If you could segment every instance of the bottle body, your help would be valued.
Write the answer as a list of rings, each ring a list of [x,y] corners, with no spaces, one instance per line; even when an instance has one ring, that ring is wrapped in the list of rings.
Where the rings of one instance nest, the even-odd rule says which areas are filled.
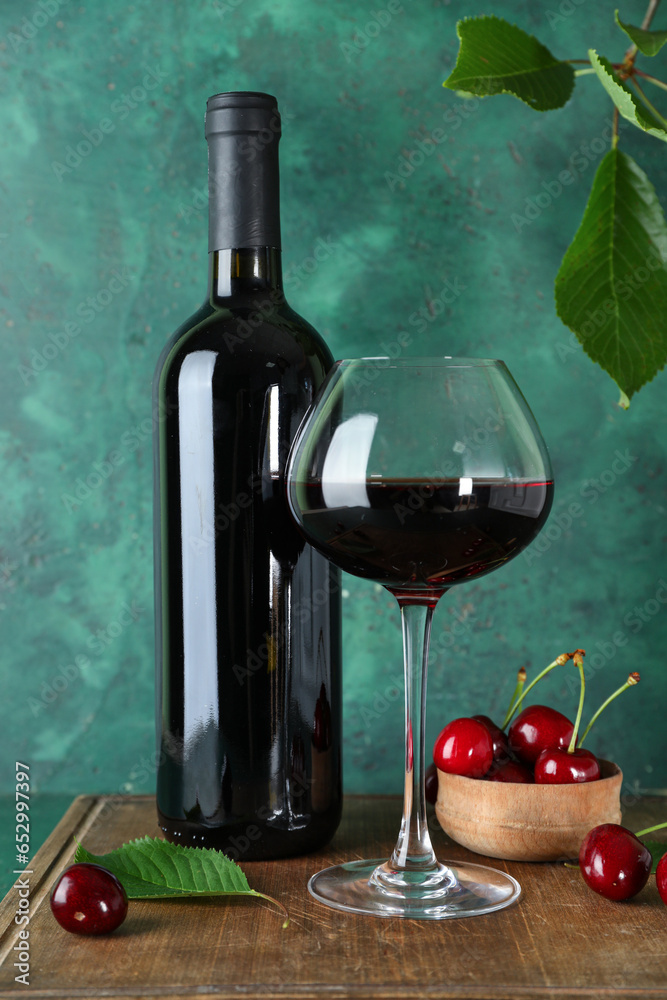
[[[242,861],[304,853],[328,842],[339,823],[341,807],[340,581],[338,571],[302,539],[288,513],[284,471],[290,444],[333,359],[318,334],[286,305],[279,283],[238,281],[217,297],[215,272],[210,300],[172,338],[159,361],[154,384],[156,423],[155,519],[158,755],[158,821],[168,838],[185,845],[215,847]],[[248,274],[256,273],[263,254],[247,251]]]

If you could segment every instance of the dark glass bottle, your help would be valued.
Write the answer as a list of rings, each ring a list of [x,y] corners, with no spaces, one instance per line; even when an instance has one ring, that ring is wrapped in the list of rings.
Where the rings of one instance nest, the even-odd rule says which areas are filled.
[[[230,93],[208,99],[205,130],[209,146],[210,269],[208,301],[169,340],[158,363],[154,384],[155,442],[155,520],[158,768],[157,797],[159,823],[168,839],[187,845],[219,848],[240,861],[300,854],[324,845],[333,835],[341,814],[340,580],[338,571],[304,541],[289,517],[284,472],[289,448],[305,412],[333,361],[319,334],[287,305],[282,287],[278,184],[279,115],[274,97],[255,93]]]

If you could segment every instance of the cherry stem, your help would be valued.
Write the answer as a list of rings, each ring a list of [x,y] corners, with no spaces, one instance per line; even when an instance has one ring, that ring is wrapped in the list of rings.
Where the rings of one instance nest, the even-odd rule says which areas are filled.
[[[577,714],[571,739],[567,753],[573,753],[577,745],[577,738],[583,710],[585,691],[585,677],[583,665],[583,660],[584,650],[577,650],[573,656],[573,660],[579,671],[580,675],[581,685],[579,702]]]
[[[642,30],[648,30],[661,0],[650,0],[648,7],[641,25]]]
[[[511,698],[504,722],[502,728],[506,725],[511,713],[512,707],[522,694],[527,676],[526,669],[522,665],[517,674],[517,683]]]
[[[500,728],[504,730],[507,726],[518,709],[526,696],[539,680],[557,666],[562,665],[574,656],[574,653],[566,653],[560,655],[541,672],[526,688],[519,692],[518,698],[516,695],[516,691],[505,718]]]
[[[650,83],[664,90],[667,90],[667,83],[666,83],[659,79],[642,71],[635,69],[635,75],[640,77]]]
[[[632,81],[633,85],[640,95],[642,100],[646,106],[655,116],[664,128],[667,128],[667,121],[664,117],[652,103],[647,96],[633,75]]]
[[[635,836],[638,837],[645,836],[645,835],[667,827],[667,822],[664,822],[645,829],[636,833]]]
[[[289,914],[285,906],[280,902],[274,898],[268,895],[252,889],[249,894],[261,898],[278,907],[283,911],[285,919],[282,925],[282,929],[287,928],[290,922]]]
[[[628,688],[637,684],[640,679],[639,673],[633,672],[628,678],[625,683],[606,699],[593,715],[579,741],[579,748],[583,745],[584,740],[598,717],[611,702]]]

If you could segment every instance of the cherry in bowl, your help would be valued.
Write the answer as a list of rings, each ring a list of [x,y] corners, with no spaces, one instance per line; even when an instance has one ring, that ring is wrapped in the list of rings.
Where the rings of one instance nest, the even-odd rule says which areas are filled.
[[[540,754],[547,749],[568,748],[574,729],[573,723],[557,710],[543,705],[529,705],[512,722],[508,734],[510,748],[523,763],[533,766]]]
[[[494,760],[493,739],[486,724],[467,716],[450,721],[444,728],[438,737],[434,746],[433,761],[437,768],[447,773],[476,778],[481,778],[488,772]]]
[[[426,768],[424,780],[425,790],[425,798],[428,803],[435,805],[438,795],[438,770],[433,762]]]
[[[539,784],[570,784],[597,781],[601,776],[601,770],[597,757],[591,752],[583,748],[571,750],[562,748],[544,750],[537,759],[534,770],[535,782]]]
[[[534,783],[534,777],[530,769],[525,765],[509,759],[502,762],[495,762],[486,776],[486,780],[498,782],[513,783],[530,784]]]
[[[507,734],[498,726],[497,726],[489,716],[481,714],[471,716],[471,719],[482,723],[488,729],[492,739],[494,761],[510,760],[510,755],[509,746]]]

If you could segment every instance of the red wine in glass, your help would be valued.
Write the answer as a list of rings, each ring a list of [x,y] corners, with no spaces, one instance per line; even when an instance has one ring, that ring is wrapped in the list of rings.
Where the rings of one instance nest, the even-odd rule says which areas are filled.
[[[401,481],[367,480],[363,492],[364,505],[359,505],[359,483],[322,483],[321,479],[304,483],[300,514],[303,530],[316,546],[338,566],[352,574],[380,583],[393,593],[407,591],[441,593],[455,582],[487,574],[524,549],[537,536],[549,513],[553,494],[553,480],[534,482],[480,480],[432,482],[416,479]]]

